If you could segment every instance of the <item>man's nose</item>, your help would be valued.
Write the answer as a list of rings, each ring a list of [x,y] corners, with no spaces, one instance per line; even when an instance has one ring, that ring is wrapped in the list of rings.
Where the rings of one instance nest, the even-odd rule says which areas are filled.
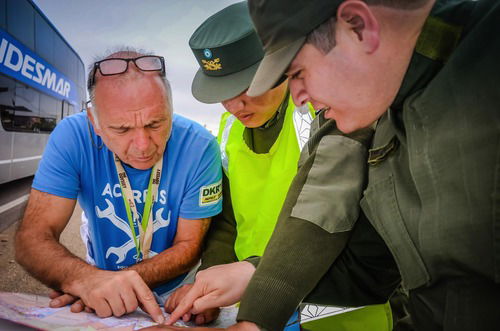
[[[244,109],[245,104],[240,95],[234,98],[227,100],[223,101],[222,104],[227,111],[233,114],[234,114]]]
[[[138,151],[146,151],[149,147],[150,142],[151,138],[149,133],[147,129],[143,128],[137,128],[134,137],[134,143]]]
[[[289,87],[293,100],[296,105],[301,106],[308,102],[310,98],[301,80],[294,79],[290,79],[289,82]]]

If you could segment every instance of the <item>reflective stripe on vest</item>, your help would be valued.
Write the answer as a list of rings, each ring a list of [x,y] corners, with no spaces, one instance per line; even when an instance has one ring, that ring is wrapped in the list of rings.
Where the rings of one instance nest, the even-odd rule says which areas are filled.
[[[219,141],[221,148],[222,163],[229,182],[234,213],[237,225],[237,237],[235,243],[235,250],[237,257],[241,260],[254,255],[262,255],[273,230],[291,182],[297,171],[297,165],[301,149],[305,144],[309,136],[310,127],[313,117],[308,107],[295,107],[291,98],[285,113],[283,126],[278,137],[268,153],[258,154],[250,150],[244,140],[243,135],[245,128],[233,115],[224,114],[221,121],[221,128],[219,132]]]

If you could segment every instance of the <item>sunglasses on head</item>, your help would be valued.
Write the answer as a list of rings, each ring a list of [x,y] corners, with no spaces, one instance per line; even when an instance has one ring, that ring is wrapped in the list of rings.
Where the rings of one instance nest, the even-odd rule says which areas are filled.
[[[88,89],[91,89],[95,83],[95,76],[98,69],[102,76],[111,76],[125,73],[128,70],[129,62],[133,62],[138,69],[142,71],[158,71],[163,77],[165,74],[165,64],[163,56],[145,55],[134,58],[108,58],[94,63],[92,71],[88,81]]]

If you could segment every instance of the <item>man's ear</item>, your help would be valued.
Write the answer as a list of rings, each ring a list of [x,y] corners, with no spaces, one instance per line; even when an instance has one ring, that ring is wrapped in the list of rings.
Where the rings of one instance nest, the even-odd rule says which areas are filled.
[[[93,127],[94,131],[97,135],[100,135],[101,131],[99,125],[97,125],[97,123],[94,117],[93,113],[90,108],[91,107],[87,107],[87,115]]]
[[[341,27],[348,31],[350,35],[366,53],[370,54],[374,52],[378,49],[380,41],[380,27],[377,19],[370,8],[365,2],[358,0],[345,0],[339,7],[337,11],[337,21]]]

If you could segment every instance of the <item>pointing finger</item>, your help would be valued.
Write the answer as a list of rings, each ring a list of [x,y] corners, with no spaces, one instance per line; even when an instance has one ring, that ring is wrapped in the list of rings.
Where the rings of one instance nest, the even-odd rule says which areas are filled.
[[[166,324],[170,326],[186,314],[190,312],[193,302],[199,297],[203,295],[202,289],[195,283],[181,301],[175,309],[171,314]]]
[[[138,300],[143,310],[150,315],[155,322],[160,324],[164,323],[165,319],[163,314],[152,292],[142,279],[140,279],[140,282],[135,282],[134,287],[135,292]]]

